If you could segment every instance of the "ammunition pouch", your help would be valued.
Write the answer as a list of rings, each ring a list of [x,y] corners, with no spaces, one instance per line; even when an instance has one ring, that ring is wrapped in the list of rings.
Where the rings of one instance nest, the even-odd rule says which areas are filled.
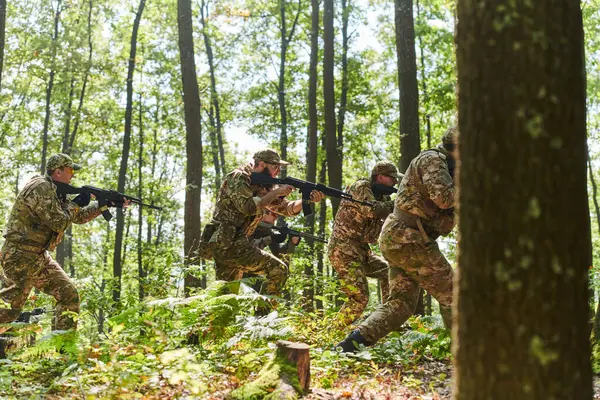
[[[401,221],[409,228],[414,230],[418,230],[421,236],[425,243],[429,243],[437,238],[437,234],[433,239],[431,237],[433,232],[427,233],[419,217],[415,215],[405,211],[401,209],[396,209],[395,214],[398,218]]]

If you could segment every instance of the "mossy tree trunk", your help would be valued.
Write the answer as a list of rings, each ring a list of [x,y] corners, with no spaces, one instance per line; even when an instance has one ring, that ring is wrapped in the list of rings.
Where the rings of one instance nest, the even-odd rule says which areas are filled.
[[[491,1],[458,0],[457,54],[459,90],[460,159],[459,184],[459,270],[454,313],[455,399],[592,399],[588,313],[588,271],[591,247],[589,213],[586,186],[586,131],[583,32],[580,2],[575,0],[557,2],[549,0],[509,3],[502,7]]]
[[[233,400],[239,399],[242,400],[276,399],[296,399],[300,396],[308,393],[310,386],[310,363],[309,346],[305,344],[281,340],[277,342],[277,350],[274,359],[265,366],[260,372],[257,379],[232,392],[227,398]]]

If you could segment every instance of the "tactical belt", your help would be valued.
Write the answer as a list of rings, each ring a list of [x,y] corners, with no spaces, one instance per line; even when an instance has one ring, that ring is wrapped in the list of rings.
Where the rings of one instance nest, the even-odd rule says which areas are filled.
[[[5,246],[18,249],[24,251],[33,253],[37,254],[41,254],[48,248],[45,246],[37,246],[24,244],[15,242],[7,241],[6,241],[4,245]]]
[[[405,225],[409,228],[418,230],[425,242],[425,243],[429,243],[431,240],[424,228],[420,218],[417,216],[401,209],[396,209],[395,213],[399,220],[405,223]]]

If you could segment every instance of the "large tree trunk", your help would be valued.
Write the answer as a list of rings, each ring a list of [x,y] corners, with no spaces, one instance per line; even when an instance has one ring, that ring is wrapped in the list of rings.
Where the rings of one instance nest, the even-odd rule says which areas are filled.
[[[92,40],[92,26],[91,28],[93,5],[93,0],[89,0],[88,16],[87,23],[88,45],[88,59],[85,70],[80,94],[78,107],[75,119],[73,130],[70,135],[67,149],[69,154],[74,146],[74,143],[78,130],[82,114],[82,110],[87,86],[88,81],[92,64],[93,49]]]
[[[72,132],[69,131],[71,115],[71,106],[69,103],[69,108],[68,117],[65,130],[65,135],[63,138],[63,147],[62,152],[66,154],[71,154],[79,127],[85,95],[86,89],[91,67],[93,51],[91,34],[92,32],[91,21],[93,6],[93,0],[89,0],[89,4],[87,24],[88,42],[88,59],[83,79],[76,116]],[[75,277],[75,266],[73,262],[73,250],[72,227],[70,226],[67,231],[64,240],[58,246],[56,250],[57,261],[65,270],[69,269],[71,277]]]
[[[3,68],[4,60],[5,40],[6,10],[7,4],[6,0],[0,0],[0,89],[1,91],[2,83]]]
[[[185,265],[200,265],[200,260],[198,255],[201,232],[201,218],[200,214],[202,177],[202,145],[200,111],[200,103],[194,56],[193,32],[191,0],[178,0],[178,25],[180,58],[182,74],[183,93],[186,129],[186,153],[187,157],[186,178],[186,189],[184,219],[184,247]],[[185,294],[189,295],[190,289],[201,287],[202,280],[186,272],[184,279]]]
[[[420,153],[420,139],[418,109],[418,93],[414,28],[412,0],[395,0],[396,47],[397,51],[399,96],[400,100],[400,146],[401,156],[399,166],[400,172],[405,172],[413,158]]]
[[[343,163],[343,135],[348,94],[349,87],[348,82],[348,49],[349,45],[348,36],[348,28],[350,8],[348,5],[348,0],[342,0],[342,63],[341,67],[342,77],[342,83],[338,113],[337,126],[337,144],[339,161],[340,165]]]
[[[299,0],[297,12],[288,36],[286,16],[286,0],[279,0],[280,22],[280,54],[279,79],[277,87],[278,91],[278,102],[279,106],[281,127],[280,134],[280,155],[283,160],[287,159],[288,136],[287,129],[287,112],[285,90],[286,90],[285,81],[285,71],[287,52],[288,47],[295,30],[301,10],[301,0]],[[284,177],[288,174],[284,168],[281,172],[281,176]]]
[[[457,41],[461,167],[459,173],[459,273],[455,310],[455,399],[592,399],[588,313],[588,270],[591,250],[590,225],[586,184],[586,123],[583,34],[580,1],[539,0],[534,3],[516,2],[508,9],[497,8],[494,2],[475,3],[470,0],[459,0]],[[518,16],[518,20],[506,19],[508,15]]]
[[[99,288],[101,296],[104,297],[104,293],[106,285],[106,276],[108,273],[109,266],[108,265],[108,254],[110,250],[111,234],[111,229],[109,224],[105,224],[106,226],[106,232],[105,241],[103,247],[102,277],[101,280],[100,288]],[[104,333],[105,307],[101,304],[99,305],[97,325],[99,334]]]
[[[56,248],[56,261],[62,266],[64,270],[70,270],[71,277],[75,277],[75,272],[70,257],[68,256],[69,251],[72,247],[72,226],[69,226],[63,239]],[[67,106],[65,110],[65,128],[63,134],[62,149],[62,153],[69,154],[68,143],[70,132],[70,125],[72,114],[72,106],[75,83],[75,78],[74,75],[71,77],[69,94]]]
[[[334,0],[324,0],[324,16],[323,20],[324,32],[323,84],[324,100],[324,118],[325,124],[326,146],[327,169],[329,181],[329,185],[335,188],[342,188],[342,165],[341,150],[338,146],[336,131],[334,76]],[[333,209],[334,217],[340,204],[340,199],[331,198]]]
[[[138,212],[138,225],[137,248],[138,278],[138,301],[143,302],[145,296],[146,272],[144,267],[143,258],[143,207],[139,207]],[[143,108],[142,97],[140,93],[139,100],[139,138],[138,161],[138,190],[137,194],[139,199],[143,198],[143,165],[144,143],[143,114]]]
[[[318,297],[316,301],[316,305],[317,309],[323,309],[323,302],[321,299],[324,294],[324,287],[325,267],[324,259],[325,253],[323,244],[319,243],[317,245],[317,269],[315,287],[315,292]],[[319,230],[318,232],[319,236],[324,237],[327,221],[327,204],[325,198],[320,202],[319,211]],[[324,183],[326,181],[327,171],[327,163],[325,159],[322,159],[321,168],[319,172],[319,181]],[[324,134],[322,134],[322,147],[325,147],[325,141],[326,139]]]
[[[132,120],[133,98],[133,77],[135,66],[137,43],[137,36],[141,18],[145,4],[145,0],[140,0],[139,6],[134,21],[131,40],[127,79],[127,99],[125,117],[125,127],[123,141],[123,148],[118,180],[118,191],[122,193],[125,192],[126,177],[127,173],[130,148]],[[124,214],[122,209],[116,209],[117,221],[115,233],[115,246],[113,260],[113,275],[114,279],[113,300],[116,306],[120,303],[121,293],[122,259],[123,236],[124,226]]]
[[[211,151],[215,172],[215,197],[221,185],[221,174],[225,172],[219,160],[219,147],[217,143],[217,137],[221,137],[220,105],[216,89],[216,75],[214,63],[214,58],[207,23],[209,13],[208,8],[208,4],[202,0],[200,6],[202,29],[202,33],[209,66],[210,82],[210,106],[208,111],[210,127],[209,135],[211,146]]]
[[[422,40],[422,36],[418,36],[418,45],[420,53],[420,61],[421,77],[422,91],[424,99],[426,129],[427,147],[428,149],[432,147],[431,141],[432,137],[431,128],[431,116],[429,112],[429,96],[426,77],[426,69],[425,54]],[[421,16],[421,12],[419,0],[416,1],[417,13],[417,23],[420,23]],[[428,294],[430,301],[432,297]]]
[[[51,47],[51,63],[48,81],[46,88],[45,114],[42,137],[42,145],[41,174],[45,174],[46,170],[46,163],[48,143],[48,134],[51,109],[51,100],[54,83],[54,79],[56,70],[56,65],[57,41],[59,28],[60,18],[62,10],[62,0],[57,0],[56,10],[54,16],[54,28]]]
[[[311,46],[309,69],[308,113],[309,121],[307,140],[306,173],[306,180],[310,182],[316,182],[318,147],[318,121],[317,98],[317,86],[318,80],[317,69],[318,59],[319,13],[319,0],[311,0],[311,36],[310,34]],[[315,280],[314,265],[313,259],[315,243],[310,241],[309,245],[310,249],[309,260],[305,267],[304,272],[308,279],[303,294],[306,300],[306,304],[311,306],[306,311],[312,311],[314,300],[314,295],[317,290],[317,281]],[[305,222],[305,226],[311,234],[314,234],[315,226],[315,222],[314,205],[311,205],[313,213],[307,216]]]

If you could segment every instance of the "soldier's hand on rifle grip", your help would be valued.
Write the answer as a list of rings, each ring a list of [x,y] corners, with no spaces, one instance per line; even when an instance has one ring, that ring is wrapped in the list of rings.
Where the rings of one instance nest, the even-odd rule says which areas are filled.
[[[325,198],[325,194],[322,192],[317,190],[313,190],[310,195],[310,198],[311,202],[316,203],[318,203]]]
[[[72,199],[72,202],[76,204],[80,207],[85,207],[90,204],[91,196],[88,192],[83,192],[79,194],[79,195]]]
[[[127,209],[131,203],[131,201],[125,198],[123,198],[123,205],[122,207],[123,209]]]
[[[290,185],[282,185],[275,189],[278,193],[279,196],[287,197],[294,189],[294,187]]]
[[[290,238],[290,242],[291,241],[293,245],[297,246],[300,242],[301,238],[297,236],[293,236]]]

